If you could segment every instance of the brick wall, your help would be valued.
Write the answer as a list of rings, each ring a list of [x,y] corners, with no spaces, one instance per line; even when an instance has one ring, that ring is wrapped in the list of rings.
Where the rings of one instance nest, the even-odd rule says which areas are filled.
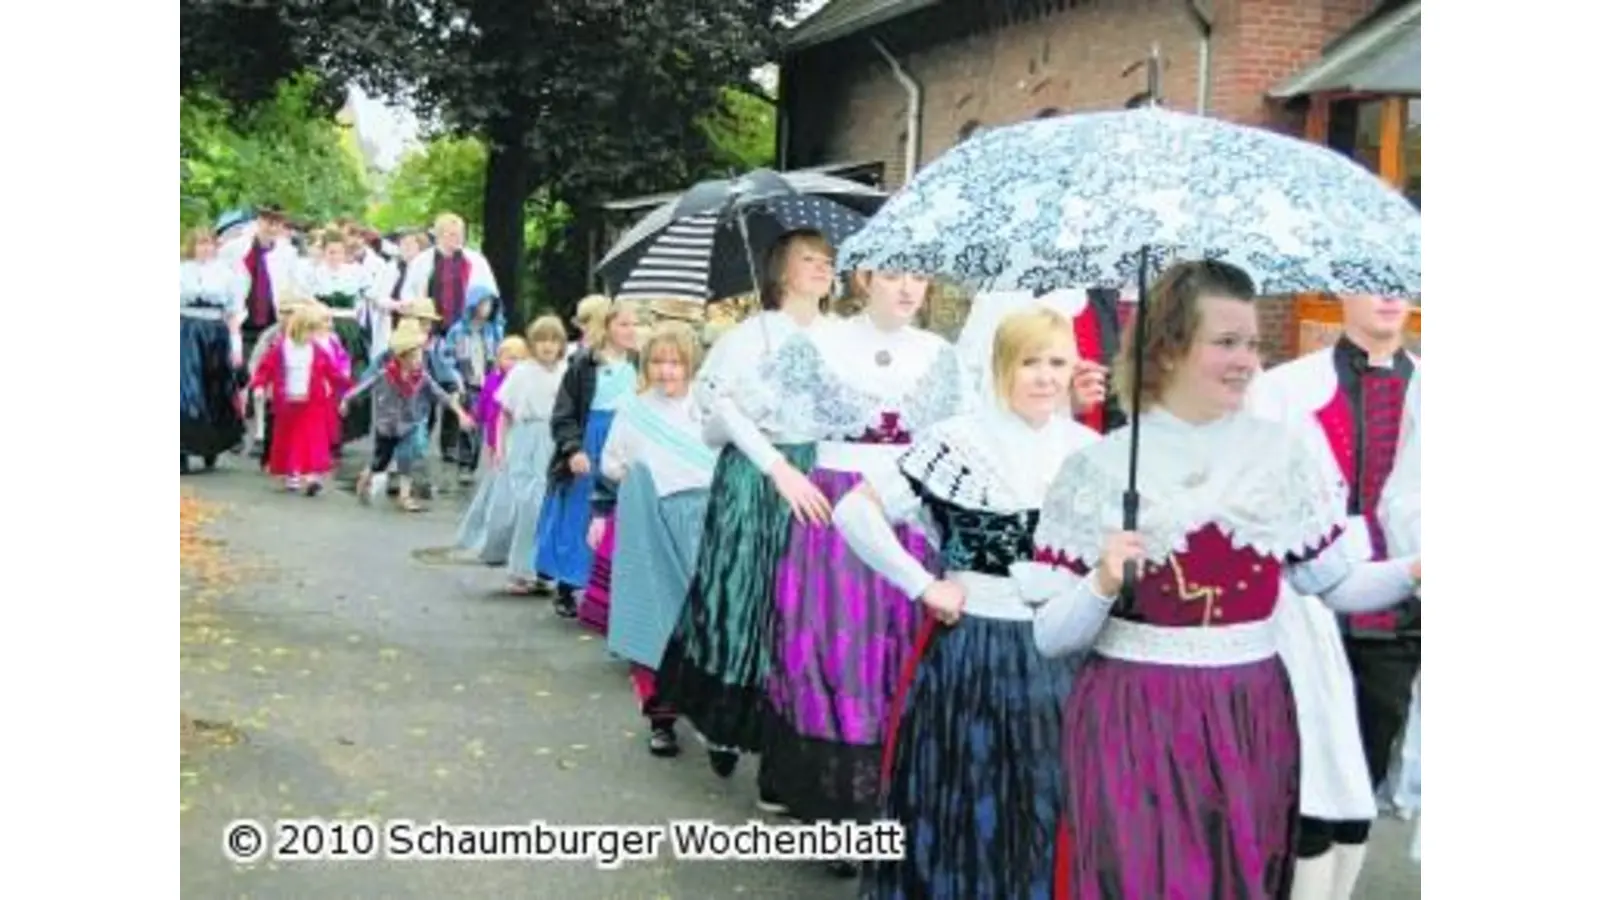
[[[898,38],[883,38],[923,89],[921,162],[925,164],[956,144],[965,125],[996,126],[1027,120],[1050,108],[1066,112],[1120,108],[1145,86],[1142,72],[1125,77],[1121,72],[1158,44],[1164,60],[1163,97],[1169,108],[1195,110],[1199,77],[1199,35],[1181,0],[1080,0],[1072,6],[1038,19],[914,50],[903,26]],[[892,188],[905,181],[906,93],[877,52],[860,36],[800,54],[785,70],[791,129],[790,167],[845,161],[884,161],[886,185]],[[1213,33],[1208,115],[1300,133],[1303,114],[1266,100],[1270,86],[1317,59],[1323,46],[1376,7],[1380,0],[1212,0]],[[1273,297],[1260,305],[1265,351],[1271,362],[1288,357],[1295,344],[1292,301]]]

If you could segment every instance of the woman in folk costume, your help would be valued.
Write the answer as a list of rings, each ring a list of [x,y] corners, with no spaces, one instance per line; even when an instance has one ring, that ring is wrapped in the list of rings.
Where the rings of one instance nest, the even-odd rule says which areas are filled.
[[[326,326],[327,314],[318,304],[310,303],[298,307],[279,341],[269,349],[250,382],[253,389],[270,393],[275,424],[267,465],[272,475],[283,476],[286,490],[299,491],[303,483],[306,496],[314,496],[322,490],[323,477],[332,469],[331,450],[337,420],[334,413],[349,379],[336,357],[316,341],[318,329]]]
[[[398,506],[406,512],[419,512],[423,509],[412,496],[410,475],[413,459],[396,459],[396,451],[413,439],[418,423],[426,421],[428,408],[432,402],[447,403],[462,420],[465,428],[474,426],[471,417],[429,373],[424,354],[428,338],[416,320],[406,320],[392,334],[387,359],[348,393],[340,406],[343,412],[350,402],[371,390],[373,397],[374,443],[372,460],[357,478],[356,496],[364,502],[369,496],[370,483],[375,474],[386,471],[392,461],[398,463]]]
[[[368,308],[373,287],[368,270],[350,258],[351,247],[342,231],[330,229],[321,234],[320,257],[308,267],[305,282],[308,291],[331,312],[334,332],[356,371],[364,370],[370,358],[370,342],[365,321],[370,312]],[[364,402],[350,405],[338,444],[361,439],[370,432],[370,408]]]
[[[653,328],[641,354],[644,390],[621,405],[601,457],[601,481],[592,500],[597,523],[610,523],[603,536],[614,541],[607,639],[609,651],[629,661],[634,690],[651,729],[649,751],[656,756],[675,756],[679,751],[673,711],[659,700],[655,672],[682,606],[697,557],[716,453],[704,440],[703,411],[689,394],[700,354],[699,339],[686,324],[671,321]],[[591,525],[591,538],[601,537]]]
[[[526,342],[520,337],[514,336],[499,342],[493,368],[486,377],[473,409],[474,418],[482,424],[483,451],[480,455],[477,490],[458,527],[455,543],[456,551],[491,566],[505,565],[509,556],[516,519],[516,495],[500,444],[505,433],[502,429],[502,411],[499,405],[498,390],[512,368],[528,359],[529,353]]]
[[[237,391],[244,362],[243,346],[240,328],[244,318],[244,302],[249,286],[248,277],[241,264],[218,256],[216,239],[208,228],[191,230],[185,240],[184,259],[180,264],[180,469],[187,472],[191,455],[201,457],[207,469],[214,467],[218,455],[237,446],[244,432]]]
[[[530,595],[542,585],[532,563],[536,554],[537,527],[547,483],[547,473],[554,451],[550,420],[557,394],[567,366],[565,357],[566,331],[559,318],[545,315],[532,323],[526,334],[532,357],[515,365],[495,393],[501,412],[499,454],[512,483],[515,516],[508,558],[510,580],[505,592],[514,595]]]
[[[603,318],[604,334],[598,344],[577,354],[569,364],[558,391],[551,418],[551,428],[555,449],[548,471],[549,484],[537,529],[536,571],[552,577],[557,583],[555,609],[565,619],[577,616],[577,595],[587,584],[594,555],[587,543],[595,469],[619,403],[636,390],[638,373],[632,358],[636,350],[637,311],[631,302],[613,302]]]
[[[838,504],[833,520],[859,558],[928,611],[897,700],[898,721],[891,726],[885,754],[885,814],[906,828],[907,858],[868,864],[863,895],[878,898],[1021,898],[1050,896],[1054,879],[1058,820],[1063,802],[1060,768],[1061,700],[1070,684],[1070,663],[1044,657],[1033,644],[1033,613],[1010,576],[1010,565],[1033,558],[1033,534],[1047,487],[1065,457],[1100,438],[1064,412],[1077,358],[1072,321],[1049,307],[1017,311],[1002,321],[991,341],[990,398],[977,409],[925,429],[893,469],[873,472]],[[939,580],[895,534],[894,526],[917,520],[939,540]]]
[[[1411,379],[1406,398],[1406,439],[1400,449],[1380,506],[1380,519],[1390,552],[1395,555],[1421,553],[1421,475],[1420,394],[1421,376],[1419,371]],[[1420,763],[1421,741],[1420,708],[1420,668],[1413,685],[1410,706],[1393,783],[1395,804],[1407,815],[1420,814]],[[1420,863],[1420,818],[1418,819],[1411,847],[1412,860]]]
[[[1377,814],[1374,793],[1389,771],[1392,748],[1401,734],[1420,660],[1420,604],[1413,599],[1392,610],[1369,615],[1339,616],[1313,600],[1291,597],[1279,621],[1283,656],[1294,689],[1302,743],[1301,801],[1295,900],[1349,900],[1364,861],[1370,827]],[[1401,347],[1409,303],[1369,296],[1343,298],[1345,332],[1334,346],[1273,368],[1256,381],[1250,396],[1250,412],[1300,430],[1315,457],[1343,477],[1338,496],[1347,513],[1345,549],[1355,554],[1354,562],[1388,559],[1389,550],[1375,515],[1404,433],[1402,413],[1407,386],[1421,362]]]
[[[368,285],[367,302],[361,308],[360,320],[367,331],[369,356],[375,356],[386,348],[395,318],[402,306],[397,297],[400,275],[396,262],[385,251],[383,239],[375,230],[358,225],[352,225],[345,230],[347,246],[352,250],[352,261],[361,266],[365,273]]]
[[[760,291],[762,309],[719,337],[698,374],[692,392],[706,416],[708,442],[720,447],[701,543],[687,597],[663,656],[657,682],[661,700],[690,720],[707,743],[709,763],[718,776],[732,776],[741,751],[761,751],[769,713],[766,692],[770,655],[767,634],[777,567],[789,540],[791,504],[816,491],[805,479],[815,460],[815,446],[810,437],[787,431],[767,410],[744,411],[734,395],[739,386],[757,377],[761,365],[794,335],[823,330],[835,322],[822,308],[834,285],[833,250],[819,232],[803,230],[782,235],[766,254]],[[763,759],[760,780],[765,788],[772,769]]]
[[[937,424],[961,412],[968,396],[954,348],[941,337],[911,325],[927,298],[928,280],[900,272],[859,273],[867,298],[862,313],[820,333],[792,336],[740,391],[741,408],[785,422],[787,429],[818,442],[816,464],[794,499],[797,516],[776,575],[769,693],[775,716],[767,747],[778,800],[802,821],[869,820],[877,813],[882,750],[902,669],[911,656],[920,616],[916,604],[893,582],[867,567],[851,552],[840,531],[829,522],[830,509],[869,473],[890,472],[907,447]],[[932,564],[935,555],[922,531],[908,522],[896,529],[896,537],[922,564]],[[781,480],[806,478],[780,465],[768,474],[787,498],[792,492]],[[853,864],[837,863],[836,871],[854,873]]]
[[[1136,389],[1142,405],[1138,532],[1121,530],[1132,432],[1123,428],[1068,458],[1048,492],[1035,538],[1038,562],[1013,566],[1027,596],[1040,602],[1034,640],[1047,656],[1094,650],[1077,675],[1064,709],[1065,835],[1070,897],[1086,900],[1198,896],[1250,900],[1289,896],[1300,760],[1294,702],[1272,619],[1285,575],[1296,590],[1340,610],[1363,611],[1390,607],[1414,592],[1421,558],[1356,564],[1341,547],[1344,517],[1333,476],[1292,429],[1241,412],[1259,358],[1259,331],[1250,277],[1235,267],[1211,261],[1170,266],[1153,288],[1147,306],[1149,342],[1141,349],[1125,338],[1115,380],[1129,409]],[[1140,569],[1130,605],[1118,600],[1128,562]],[[1142,384],[1129,381],[1134,352],[1144,353]]]
[[[992,339],[1000,322],[1014,313],[1042,307],[1054,310],[1072,321],[1078,360],[1073,389],[1062,400],[1072,402],[1071,413],[1082,423],[1102,434],[1126,421],[1114,398],[1108,396],[1106,381],[1120,331],[1118,291],[1093,289],[1082,290],[1059,290],[1037,297],[1028,291],[984,293],[973,298],[971,309],[955,345],[975,396],[986,397],[992,393]]]

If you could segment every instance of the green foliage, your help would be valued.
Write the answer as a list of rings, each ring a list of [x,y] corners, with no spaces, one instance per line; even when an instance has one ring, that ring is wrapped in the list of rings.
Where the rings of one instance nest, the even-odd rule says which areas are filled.
[[[359,214],[365,208],[368,191],[363,163],[347,128],[327,118],[318,96],[321,86],[315,78],[303,75],[281,82],[270,100],[242,111],[206,91],[193,90],[180,96],[180,190],[181,220],[187,225],[210,222],[223,211],[237,207],[276,202],[298,218],[321,222],[340,216]]]
[[[487,149],[481,140],[471,137],[447,137],[436,138],[423,147],[407,153],[391,174],[368,215],[368,222],[381,231],[429,224],[435,216],[446,211],[457,213],[476,227],[482,223]]]
[[[756,168],[770,167],[774,164],[776,139],[776,109],[772,100],[739,89],[724,88],[715,109],[698,119],[697,123],[710,144],[713,161],[716,166],[735,172],[741,172]]]

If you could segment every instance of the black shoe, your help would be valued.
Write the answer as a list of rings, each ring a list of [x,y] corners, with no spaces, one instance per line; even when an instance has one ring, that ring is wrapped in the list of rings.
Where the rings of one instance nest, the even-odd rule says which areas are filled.
[[[572,619],[577,617],[577,604],[574,596],[570,589],[563,587],[558,589],[553,605],[557,616],[564,619]]]
[[[218,458],[216,454],[209,454],[202,458],[203,464],[206,471],[214,471]]]
[[[652,732],[649,744],[650,753],[654,756],[661,757],[676,757],[680,752],[680,747],[674,726],[669,723],[661,722],[652,725]]]
[[[306,488],[305,493],[307,497],[315,497],[323,490],[323,484],[319,481],[313,481]]]
[[[737,751],[729,750],[707,750],[708,762],[713,772],[723,778],[730,778],[736,769],[739,761],[739,755]]]
[[[827,863],[826,866],[830,874],[843,879],[852,879],[859,876],[862,867],[858,862],[851,860],[835,860]]]

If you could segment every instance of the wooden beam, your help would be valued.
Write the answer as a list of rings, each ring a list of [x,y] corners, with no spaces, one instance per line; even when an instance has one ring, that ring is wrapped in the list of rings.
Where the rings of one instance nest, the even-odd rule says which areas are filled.
[[[1309,142],[1324,146],[1328,143],[1332,99],[1326,94],[1316,94],[1311,97],[1310,104],[1306,117],[1304,139]]]
[[[1405,183],[1404,136],[1407,114],[1407,99],[1398,95],[1384,98],[1380,113],[1379,175],[1385,182],[1398,189],[1402,189]]]

